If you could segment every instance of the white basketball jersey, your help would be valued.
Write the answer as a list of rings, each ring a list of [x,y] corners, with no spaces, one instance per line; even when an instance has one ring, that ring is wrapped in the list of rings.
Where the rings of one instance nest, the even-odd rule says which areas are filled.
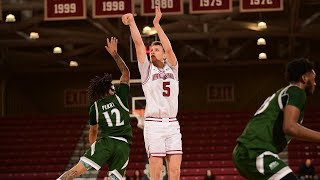
[[[142,86],[146,100],[145,117],[168,118],[176,117],[178,109],[179,82],[178,79],[178,65],[176,65],[175,70],[166,63],[163,69],[158,68],[151,63],[149,62],[148,74],[144,82],[142,82]]]

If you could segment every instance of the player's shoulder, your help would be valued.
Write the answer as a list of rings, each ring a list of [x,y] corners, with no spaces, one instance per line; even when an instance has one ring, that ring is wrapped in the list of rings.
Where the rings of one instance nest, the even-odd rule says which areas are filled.
[[[178,66],[178,62],[177,61],[176,65],[171,65],[167,60],[165,63],[165,66],[170,68],[171,69],[176,69],[180,66]]]
[[[294,85],[292,85],[288,87],[287,92],[289,94],[296,94],[305,95],[305,91],[299,87]]]
[[[91,104],[89,109],[91,110],[89,111],[94,111],[95,109],[95,104],[98,102],[96,101]]]
[[[299,93],[305,93],[303,92],[305,91],[297,86],[293,85],[289,85],[284,87],[283,87],[276,92],[276,93],[283,94]]]
[[[104,98],[100,98],[98,99],[94,102],[93,103],[91,106],[93,109],[97,106],[98,108],[101,104],[102,105],[106,103],[106,97],[102,97]]]

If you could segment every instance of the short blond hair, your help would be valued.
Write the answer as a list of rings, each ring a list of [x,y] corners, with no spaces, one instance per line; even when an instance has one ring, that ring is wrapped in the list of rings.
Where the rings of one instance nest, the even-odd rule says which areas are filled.
[[[152,42],[151,46],[156,46],[157,45],[161,46],[164,52],[166,51],[164,49],[161,42],[159,41],[155,41],[153,42]]]

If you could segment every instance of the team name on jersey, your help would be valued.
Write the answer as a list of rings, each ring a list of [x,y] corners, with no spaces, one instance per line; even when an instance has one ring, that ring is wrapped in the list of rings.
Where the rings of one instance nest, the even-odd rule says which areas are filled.
[[[153,81],[159,79],[164,79],[162,80],[169,79],[174,79],[174,77],[173,73],[165,73],[161,72],[159,73],[153,74],[152,79]]]
[[[107,110],[113,107],[115,107],[114,103],[112,102],[110,103],[109,103],[105,105],[102,106],[102,108],[103,110]]]

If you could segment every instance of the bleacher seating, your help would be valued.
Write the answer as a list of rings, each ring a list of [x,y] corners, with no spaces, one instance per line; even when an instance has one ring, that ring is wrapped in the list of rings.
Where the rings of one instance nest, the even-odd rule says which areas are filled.
[[[0,135],[0,179],[13,180],[18,180],[22,179],[31,180],[39,179],[44,180],[49,180],[56,179],[60,174],[64,172],[67,165],[74,150],[76,144],[87,122],[87,116],[72,116],[66,115],[64,116],[51,116],[29,117],[19,117],[1,118]]]
[[[318,143],[314,143],[302,141],[294,139],[295,140],[292,140],[288,147],[288,161],[289,165],[293,171],[297,174],[298,174],[299,167],[304,163],[307,158],[312,159],[317,173],[320,169],[320,146]],[[313,111],[307,111],[305,114],[303,125],[311,129],[318,131],[320,131],[320,112],[315,110],[311,110]]]
[[[52,117],[35,117],[13,118],[2,118],[2,124],[0,127],[1,144],[0,149],[0,179],[16,180],[21,179],[41,179],[45,180],[54,179],[66,170],[67,165],[84,128],[87,123],[87,117],[83,116],[56,116]],[[183,143],[183,159],[181,167],[181,180],[192,180],[203,179],[207,169],[211,170],[218,180],[242,180],[234,166],[231,158],[231,154],[234,147],[236,138],[239,136],[251,116],[251,112],[242,112],[188,112],[180,113],[178,117],[181,128]],[[309,143],[293,140],[288,148],[289,164],[292,169],[297,172],[300,165],[308,158],[315,159],[316,169],[320,169],[319,156],[320,158],[320,145],[313,143]],[[133,143],[131,147],[130,158],[126,174],[132,176],[135,170],[139,170],[143,175],[147,159],[144,146],[143,135],[143,131],[135,126],[137,122],[133,120]],[[320,130],[318,113],[306,113],[304,125],[316,130]],[[98,179],[103,179],[108,169],[105,165],[98,174]]]

